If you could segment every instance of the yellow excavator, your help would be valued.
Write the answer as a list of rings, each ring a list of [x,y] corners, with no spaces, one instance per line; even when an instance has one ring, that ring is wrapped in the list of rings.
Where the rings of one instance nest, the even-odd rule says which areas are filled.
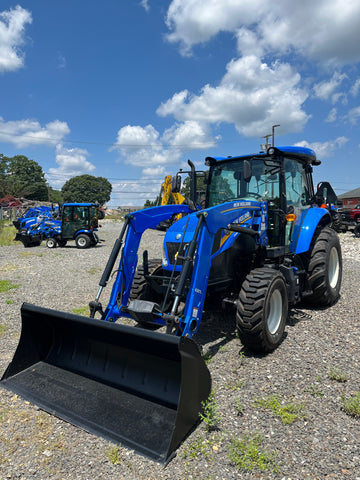
[[[158,203],[159,206],[170,205],[179,205],[184,204],[185,198],[180,192],[181,184],[179,181],[180,177],[178,175],[173,177],[170,175],[166,175],[163,184],[162,182]],[[180,219],[184,215],[178,214],[172,218],[164,222],[162,222],[157,226],[158,230],[167,230],[171,225],[171,224]]]

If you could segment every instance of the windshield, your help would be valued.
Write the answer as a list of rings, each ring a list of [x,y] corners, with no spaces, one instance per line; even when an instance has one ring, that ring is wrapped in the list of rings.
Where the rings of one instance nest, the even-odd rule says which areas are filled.
[[[245,200],[259,201],[272,200],[277,203],[280,199],[279,190],[279,174],[280,168],[272,161],[265,162],[266,159],[259,159],[251,158],[252,171],[252,175],[249,182],[245,181],[244,176],[244,159],[219,163],[212,168],[208,190],[208,207],[214,206],[229,201],[238,199]]]

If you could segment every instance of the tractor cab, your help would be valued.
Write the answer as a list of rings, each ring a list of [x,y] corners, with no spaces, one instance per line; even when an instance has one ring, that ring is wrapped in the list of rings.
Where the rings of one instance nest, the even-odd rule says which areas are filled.
[[[206,198],[206,209],[233,200],[267,202],[268,212],[268,220],[267,231],[269,247],[285,246],[285,251],[289,250],[295,231],[294,224],[313,203],[314,199],[314,190],[312,178],[312,164],[319,164],[312,150],[299,147],[282,147],[278,149],[271,146],[266,153],[237,157],[206,157],[206,164],[210,166]]]
[[[76,244],[78,248],[86,248],[93,244],[97,244],[97,238],[94,232],[98,229],[98,205],[91,203],[67,203],[62,206],[61,212],[61,232],[57,239],[58,243],[60,242],[64,245],[69,240],[75,239]]]

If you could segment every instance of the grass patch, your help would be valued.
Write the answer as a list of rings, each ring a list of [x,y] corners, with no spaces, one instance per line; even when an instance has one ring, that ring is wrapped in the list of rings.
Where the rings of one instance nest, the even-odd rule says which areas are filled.
[[[341,398],[343,405],[343,410],[349,415],[358,418],[360,418],[360,392],[355,395],[347,398],[343,394]]]
[[[6,328],[4,325],[0,324],[0,338],[4,335]]]
[[[251,472],[254,470],[278,472],[279,470],[275,462],[276,456],[274,452],[268,452],[262,449],[261,445],[262,441],[262,437],[259,435],[243,435],[240,439],[232,438],[228,450],[228,456],[231,461],[237,468]]]
[[[190,442],[184,450],[182,455],[183,459],[188,459],[197,460],[200,456],[204,457],[208,459],[208,461],[213,461],[215,457],[215,452],[217,452],[221,443],[222,438],[217,435],[214,435],[209,438],[200,437]]]
[[[113,446],[108,449],[105,453],[108,458],[113,465],[116,465],[120,463],[121,456],[120,455],[120,450],[121,446],[120,444],[117,446]]]
[[[97,273],[101,270],[97,267],[92,267],[91,269],[87,270],[87,273],[92,275]]]
[[[305,390],[305,391],[309,392],[312,396],[315,396],[321,398],[324,396],[324,393],[313,384],[311,384],[309,389]]]
[[[19,243],[14,241],[14,240],[16,233],[16,227],[7,225],[8,222],[1,221],[0,224],[0,246],[1,246],[15,245]]]
[[[299,419],[303,417],[302,410],[304,405],[300,404],[298,405],[292,402],[284,403],[281,402],[281,398],[277,395],[271,395],[265,398],[256,399],[254,403],[261,408],[270,409],[274,415],[280,418],[283,424],[290,424]]]
[[[84,316],[89,316],[90,312],[89,306],[87,305],[79,308],[76,308],[72,309],[72,311],[75,315],[76,314]]]
[[[207,400],[202,402],[202,406],[203,410],[199,415],[200,419],[205,423],[205,427],[208,432],[218,429],[221,420],[221,416],[218,411],[218,405],[215,399],[215,392],[212,390]]]
[[[336,367],[331,367],[329,370],[328,375],[331,380],[341,383],[345,383],[348,379],[348,375],[342,372],[340,367],[334,368]]]
[[[212,353],[210,349],[206,351],[202,356],[203,359],[206,364],[209,364],[212,360],[214,358],[214,354]]]
[[[19,284],[14,284],[9,280],[0,280],[0,293],[4,293],[9,291],[11,290],[15,290],[21,285]]]

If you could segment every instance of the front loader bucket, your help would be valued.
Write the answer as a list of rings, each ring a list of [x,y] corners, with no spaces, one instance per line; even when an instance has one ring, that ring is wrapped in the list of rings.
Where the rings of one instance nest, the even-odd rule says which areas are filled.
[[[178,446],[198,420],[202,401],[207,400],[211,387],[210,375],[195,343],[189,338],[173,336],[43,308],[28,304],[22,304],[22,331],[18,347],[0,382],[3,387],[16,393],[47,411],[88,431],[129,447],[144,455],[162,463],[167,463]]]

